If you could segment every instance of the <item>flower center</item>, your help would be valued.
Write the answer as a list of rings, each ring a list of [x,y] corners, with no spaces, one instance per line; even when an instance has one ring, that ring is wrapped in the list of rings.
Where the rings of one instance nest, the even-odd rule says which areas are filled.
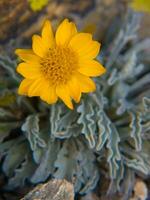
[[[49,80],[53,85],[64,84],[68,81],[75,71],[76,67],[77,69],[78,61],[77,56],[73,50],[67,47],[56,46],[55,48],[51,48],[46,56],[46,57],[41,59],[41,70],[45,78]]]

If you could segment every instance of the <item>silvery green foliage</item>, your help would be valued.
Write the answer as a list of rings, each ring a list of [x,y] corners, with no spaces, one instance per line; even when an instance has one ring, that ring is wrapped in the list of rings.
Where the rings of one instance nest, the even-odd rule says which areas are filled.
[[[2,162],[2,170],[8,180],[7,184],[4,188],[11,189],[18,187],[22,187],[28,182],[32,184],[43,182],[50,178],[65,178],[74,183],[75,191],[84,194],[95,188],[99,180],[101,180],[101,171],[105,171],[106,176],[111,180],[110,186],[107,193],[110,194],[120,191],[124,193],[124,199],[127,199],[133,187],[135,174],[146,176],[150,174],[150,74],[148,50],[150,43],[149,39],[139,42],[137,35],[137,30],[139,26],[139,15],[130,13],[114,39],[109,35],[107,42],[102,51],[103,62],[107,69],[107,73],[102,77],[95,79],[97,86],[96,92],[88,95],[84,95],[80,103],[75,107],[74,111],[70,111],[61,103],[50,106],[42,102],[37,98],[30,98],[18,96],[16,92],[20,78],[15,74],[15,62],[4,56],[0,56],[0,64],[3,76],[0,76],[0,151]]]

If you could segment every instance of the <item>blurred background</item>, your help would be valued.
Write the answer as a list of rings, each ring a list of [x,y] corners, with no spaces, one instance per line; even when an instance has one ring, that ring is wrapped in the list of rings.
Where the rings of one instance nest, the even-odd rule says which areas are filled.
[[[38,33],[42,26],[45,19],[50,19],[54,27],[63,19],[66,17],[72,19],[77,24],[79,29],[85,31],[94,33],[94,35],[99,41],[104,41],[106,33],[110,27],[113,29],[114,23],[119,26],[127,12],[129,7],[131,7],[137,11],[146,11],[145,13],[143,12],[142,25],[139,31],[140,37],[142,38],[150,36],[150,31],[149,29],[150,23],[148,11],[148,6],[145,0],[141,1],[145,5],[144,9],[141,5],[141,3],[136,2],[136,6],[133,7],[133,2],[126,0],[85,0],[87,1],[79,0],[21,0],[0,0],[0,51],[7,49],[8,45],[15,39],[14,43],[19,42],[23,42],[27,44],[31,43],[31,37],[34,33]]]

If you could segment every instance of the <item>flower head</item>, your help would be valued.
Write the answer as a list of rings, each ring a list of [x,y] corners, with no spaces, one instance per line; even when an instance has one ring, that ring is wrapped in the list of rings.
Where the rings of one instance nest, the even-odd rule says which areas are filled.
[[[72,100],[73,99],[77,102],[79,102],[81,97],[81,92],[85,93],[92,92],[96,89],[95,84],[89,77],[93,77],[98,76],[104,73],[106,69],[97,61],[93,59],[99,54],[100,44],[96,41],[92,41],[92,35],[87,33],[78,33],[75,24],[65,19],[59,26],[56,32],[55,37],[54,36],[50,22],[47,20],[44,24],[41,36],[35,35],[33,37],[32,49],[27,50],[23,49],[17,49],[16,54],[24,61],[18,65],[17,70],[25,79],[21,83],[19,88],[18,93],[22,95],[26,95],[30,97],[35,96],[40,96],[40,98],[50,104],[55,103],[59,98],[71,109],[73,109]]]

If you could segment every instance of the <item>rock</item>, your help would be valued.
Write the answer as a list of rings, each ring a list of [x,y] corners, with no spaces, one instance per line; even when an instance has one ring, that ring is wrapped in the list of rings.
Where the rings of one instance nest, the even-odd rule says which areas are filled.
[[[133,197],[130,198],[130,200],[139,200],[137,199],[142,200],[146,200],[148,195],[148,190],[146,185],[142,180],[138,179],[137,178],[134,188],[133,192],[134,190],[134,194]]]
[[[51,180],[45,184],[41,184],[37,186],[31,191],[23,198],[20,200],[74,200],[74,192],[73,185],[65,180],[61,180],[55,179],[53,180]]]

